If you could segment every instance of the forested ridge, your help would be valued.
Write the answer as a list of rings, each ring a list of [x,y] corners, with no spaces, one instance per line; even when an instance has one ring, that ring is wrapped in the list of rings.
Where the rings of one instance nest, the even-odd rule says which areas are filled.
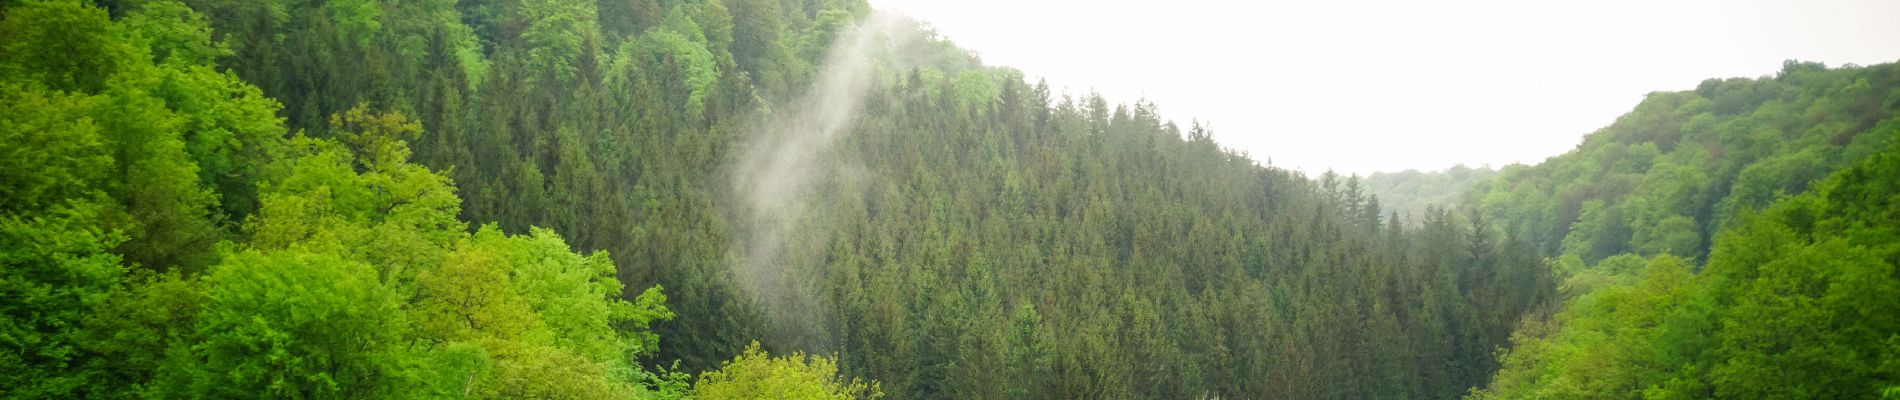
[[[1312,179],[1219,147],[1205,129],[1161,120],[1156,105],[1061,94],[1008,68],[991,67],[914,21],[881,16],[854,0],[0,0],[0,294],[0,398],[1302,398],[1605,397],[1676,394],[1692,397],[1861,397],[1894,392],[1893,321],[1892,300],[1894,251],[1892,197],[1893,67],[1828,68],[1794,63],[1775,79],[1713,80],[1694,92],[1659,93],[1571,153],[1479,181],[1461,203],[1422,207],[1445,192],[1409,195],[1402,218],[1372,194],[1387,187],[1329,173]],[[759,202],[748,160],[813,126],[796,120],[840,86],[829,80],[845,37],[872,43],[836,138],[803,148],[800,183]],[[1664,301],[1674,331],[1586,322],[1642,308],[1614,306],[1652,288],[1703,288]],[[1785,362],[1812,362],[1813,388],[1798,392],[1729,384],[1779,382],[1748,375]],[[1770,316],[1832,321],[1857,311],[1865,323],[1783,340]],[[1858,254],[1812,275],[1760,266],[1764,261],[1845,251]],[[1641,355],[1649,340],[1689,340],[1667,358],[1587,359]],[[1641,367],[1611,379],[1549,375],[1604,372],[1593,364]],[[1794,288],[1831,308],[1777,304]],[[1772,350],[1806,345],[1826,348],[1794,360]]]
[[[1533,166],[1513,165],[1461,198],[1440,205],[1478,208],[1510,236],[1524,238],[1548,257],[1561,285],[1558,305],[1526,317],[1489,388],[1474,393],[1473,398],[1615,399],[1620,398],[1892,398],[1900,395],[1900,371],[1893,362],[1900,353],[1900,325],[1894,296],[1900,288],[1893,234],[1900,224],[1893,207],[1900,104],[1900,71],[1892,64],[1830,68],[1818,63],[1790,61],[1775,75],[1758,78],[1709,79],[1692,91],[1652,93],[1630,113],[1585,139],[1576,149]]]
[[[1560,255],[1553,264],[1565,281],[1562,312],[1527,319],[1492,386],[1476,398],[1896,398],[1900,391],[1900,301],[1900,262],[1896,181],[1900,100],[1900,70],[1893,64],[1828,68],[1818,63],[1789,61],[1774,77],[1706,80],[1693,91],[1652,94],[1632,112],[1585,140],[1577,150],[1533,167],[1510,168],[1470,200],[1548,253]]]

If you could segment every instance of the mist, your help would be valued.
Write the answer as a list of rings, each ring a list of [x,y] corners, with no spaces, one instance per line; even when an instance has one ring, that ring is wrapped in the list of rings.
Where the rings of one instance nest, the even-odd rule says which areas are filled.
[[[740,218],[733,248],[741,252],[734,268],[737,282],[770,317],[781,320],[776,329],[785,329],[787,323],[797,323],[803,311],[811,310],[820,297],[787,280],[787,269],[811,266],[792,265],[793,235],[812,228],[811,210],[823,206],[813,204],[815,187],[829,179],[862,177],[856,161],[831,151],[833,145],[851,131],[869,91],[892,63],[903,63],[903,52],[921,38],[918,30],[903,17],[884,13],[875,13],[841,34],[827,53],[812,85],[791,101],[770,107],[745,145],[731,175]]]

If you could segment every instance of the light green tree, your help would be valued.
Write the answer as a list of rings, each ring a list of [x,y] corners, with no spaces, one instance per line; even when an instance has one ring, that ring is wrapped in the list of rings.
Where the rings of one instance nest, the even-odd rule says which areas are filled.
[[[836,361],[829,357],[811,356],[796,352],[788,356],[773,357],[759,348],[756,341],[741,354],[723,364],[719,370],[702,373],[695,381],[693,392],[695,398],[705,400],[773,399],[829,400],[874,399],[884,396],[877,382],[867,383],[854,378],[847,380],[839,376]]]
[[[191,372],[191,397],[234,398],[263,397],[321,399],[365,398],[402,396],[394,368],[401,363],[400,340],[404,322],[399,296],[379,282],[371,266],[331,255],[286,251],[263,252],[252,250],[231,255],[207,275],[203,311],[197,322],[197,335],[203,340],[192,347],[198,363]]]

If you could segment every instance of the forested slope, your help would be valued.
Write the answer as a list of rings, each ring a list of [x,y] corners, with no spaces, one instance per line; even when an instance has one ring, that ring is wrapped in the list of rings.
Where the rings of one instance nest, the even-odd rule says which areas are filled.
[[[1535,166],[1512,166],[1466,200],[1515,236],[1527,239],[1550,257],[1563,280],[1560,312],[1532,315],[1516,333],[1502,370],[1479,398],[1890,398],[1900,394],[1900,376],[1893,361],[1900,351],[1894,296],[1900,284],[1893,235],[1900,222],[1893,208],[1900,104],[1900,68],[1892,64],[1828,69],[1817,63],[1790,62],[1773,78],[1707,80],[1694,91],[1653,93],[1630,114],[1589,137],[1575,150]]]
[[[652,376],[628,358],[653,353],[658,341],[646,324],[670,316],[657,287],[625,293],[605,253],[574,253],[560,236],[546,230],[508,234],[456,220],[460,202],[448,178],[409,162],[406,144],[422,127],[399,114],[376,114],[359,107],[329,118],[330,140],[286,133],[273,102],[253,87],[209,65],[222,51],[190,10],[177,3],[154,2],[110,21],[105,10],[72,1],[9,3],[1,27],[0,137],[6,139],[0,174],[6,193],[0,207],[0,294],[0,396],[11,398],[197,398],[640,397]]]
[[[1290,172],[1260,168],[1244,157],[1222,151],[1198,128],[1182,133],[1158,120],[1150,106],[1109,108],[1100,98],[1051,100],[1046,90],[1003,80],[993,98],[961,99],[950,80],[932,82],[927,69],[871,98],[860,132],[838,145],[839,157],[861,163],[870,176],[844,180],[811,202],[823,227],[808,238],[809,259],[786,259],[824,295],[831,312],[812,314],[800,336],[815,346],[841,345],[844,357],[906,397],[1292,397],[1329,398],[1454,396],[1485,377],[1490,353],[1524,310],[1547,295],[1550,283],[1540,262],[1524,247],[1463,216],[1434,214],[1417,230],[1396,229],[1354,185],[1334,180],[1312,182]]]
[[[1790,61],[1772,78],[1709,79],[1692,91],[1653,93],[1629,113],[1602,130],[1587,136],[1577,149],[1537,165],[1506,167],[1501,177],[1473,194],[1488,216],[1504,223],[1507,231],[1533,243],[1546,254],[1574,254],[1589,264],[1623,252],[1647,255],[1671,254],[1698,261],[1708,251],[1711,237],[1744,210],[1764,208],[1779,196],[1803,193],[1813,181],[1886,147],[1900,125],[1890,121],[1900,104],[1900,73],[1893,64],[1827,69],[1819,64]]]
[[[797,218],[775,251],[757,252],[761,208],[746,203],[746,159],[764,138],[806,130],[776,125],[809,110],[796,104],[822,87],[834,45],[872,15],[864,3],[849,1],[419,1],[31,0],[0,2],[0,95],[4,95],[4,290],[10,300],[0,314],[0,397],[746,397],[769,396],[958,398],[1447,398],[1487,382],[1512,326],[1554,292],[1548,270],[1527,244],[1474,213],[1427,212],[1414,227],[1389,218],[1355,179],[1310,179],[1221,150],[1202,129],[1160,121],[1152,104],[1113,105],[1098,96],[1066,96],[993,67],[905,20],[888,29],[923,39],[873,59],[837,139],[813,148],[810,182],[772,209]],[[771,358],[764,350],[837,355]]]

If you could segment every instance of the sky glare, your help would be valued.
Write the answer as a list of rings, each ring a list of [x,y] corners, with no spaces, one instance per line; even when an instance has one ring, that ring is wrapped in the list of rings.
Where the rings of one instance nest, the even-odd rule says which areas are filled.
[[[1316,173],[1330,169],[1348,173],[1536,162],[1573,148],[1583,135],[1609,124],[1652,91],[1688,90],[1710,77],[1755,77],[1774,74],[1786,59],[1864,65],[1900,61],[1900,0],[1673,1],[1636,0],[1552,1],[1398,0],[1297,2],[1209,0],[1137,1],[1089,0],[870,0],[874,8],[901,13],[931,23],[941,35],[980,55],[987,64],[1021,69],[1031,79],[1046,78],[1056,90],[1080,96],[1095,90],[1114,102],[1154,101],[1163,115],[1186,127],[1190,120],[1204,121],[1218,142],[1274,165]]]

